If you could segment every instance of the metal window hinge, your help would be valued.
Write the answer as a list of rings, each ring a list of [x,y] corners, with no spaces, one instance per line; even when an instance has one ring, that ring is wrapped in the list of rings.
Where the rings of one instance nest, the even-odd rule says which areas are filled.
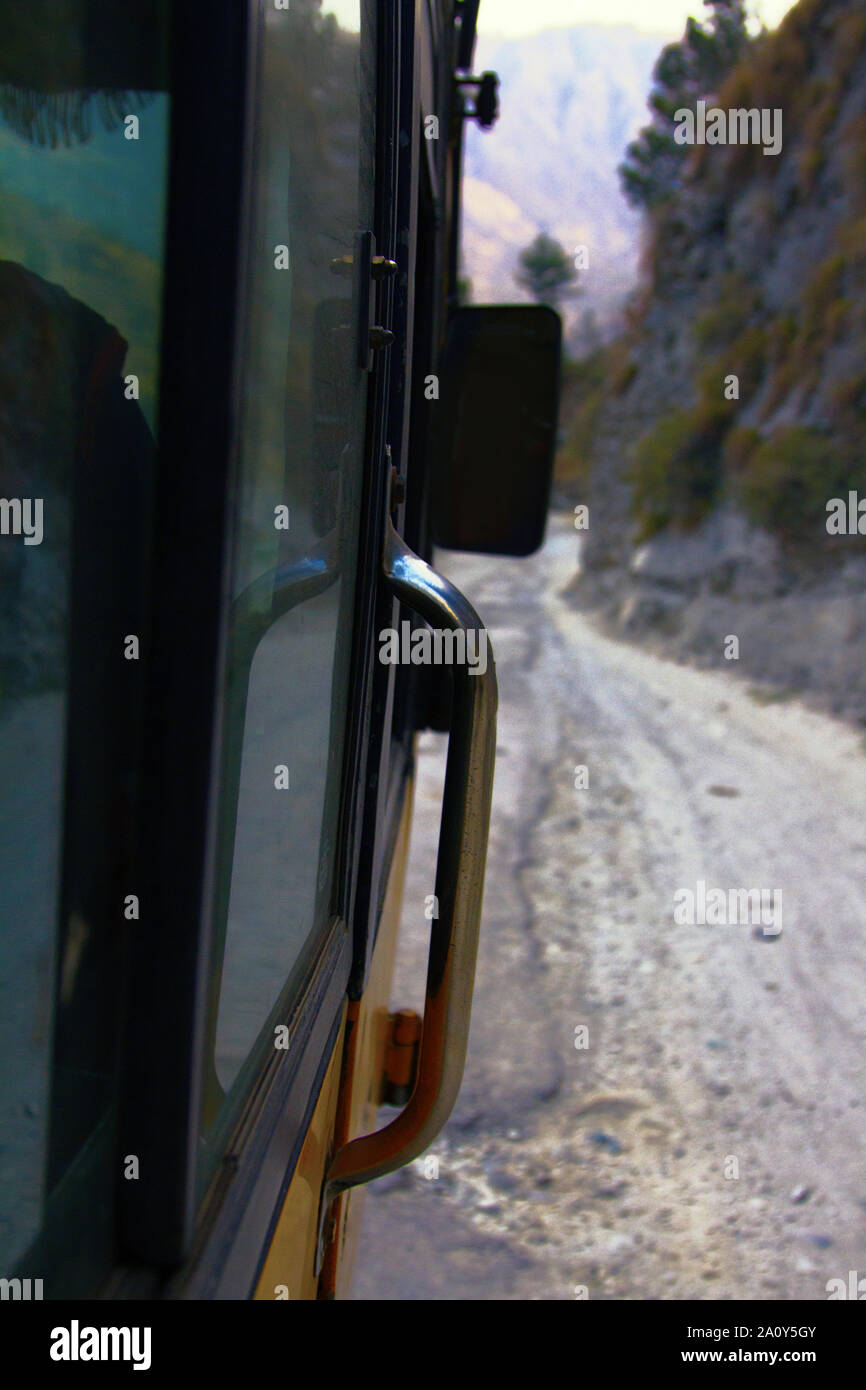
[[[358,365],[366,371],[372,368],[372,353],[387,346],[394,340],[394,332],[381,325],[373,323],[376,284],[397,274],[399,267],[397,262],[387,257],[375,254],[375,239],[372,232],[365,231],[358,236],[355,254],[343,254],[331,260],[328,265],[332,273],[342,278],[353,279],[357,268],[359,277],[356,289],[358,310]]]

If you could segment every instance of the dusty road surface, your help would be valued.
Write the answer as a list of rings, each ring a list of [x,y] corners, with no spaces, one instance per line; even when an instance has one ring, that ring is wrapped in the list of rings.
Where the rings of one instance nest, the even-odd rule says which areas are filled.
[[[499,749],[482,936],[468,1065],[456,1112],[428,1157],[369,1188],[354,1297],[360,1299],[827,1299],[827,1280],[866,1274],[866,762],[862,734],[791,704],[759,704],[737,677],[676,667],[598,636],[560,595],[575,570],[576,540],[567,518],[552,519],[544,552],[528,561],[446,555],[441,565],[472,599],[491,631],[500,681]],[[445,740],[425,734],[420,748],[416,819],[394,1004],[421,1005],[427,946],[424,897],[431,893]],[[780,890],[782,931],[740,921],[676,923],[675,893],[711,888]],[[586,766],[589,787],[575,788],[575,767]]]

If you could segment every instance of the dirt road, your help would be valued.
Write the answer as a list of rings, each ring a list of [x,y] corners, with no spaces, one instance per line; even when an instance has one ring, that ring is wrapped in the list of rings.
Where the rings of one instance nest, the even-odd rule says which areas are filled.
[[[499,748],[481,950],[466,1080],[453,1118],[432,1150],[439,1176],[425,1176],[424,1159],[370,1188],[354,1297],[384,1299],[827,1299],[826,1281],[866,1273],[866,753],[860,733],[793,705],[759,703],[737,677],[676,667],[598,636],[560,594],[574,573],[576,535],[563,517],[552,519],[544,552],[526,562],[457,555],[441,566],[469,595],[490,629],[500,680]],[[445,740],[428,734],[421,741],[416,821],[394,1003],[421,1005],[426,954],[425,894],[431,893]],[[781,890],[782,931],[740,922],[682,925],[674,920],[675,893],[715,888]],[[589,786],[575,788],[577,766],[586,766]]]

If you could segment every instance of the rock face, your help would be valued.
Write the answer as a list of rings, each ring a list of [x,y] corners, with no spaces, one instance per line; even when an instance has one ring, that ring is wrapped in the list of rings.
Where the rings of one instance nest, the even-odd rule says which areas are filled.
[[[768,534],[751,525],[736,511],[726,508],[714,513],[702,528],[684,535],[674,535],[667,531],[659,533],[633,551],[630,563],[630,574],[635,580],[647,585],[665,585],[690,597],[705,587],[716,593],[734,592],[741,598],[757,598],[766,594],[768,588],[778,581],[779,545]]]
[[[558,501],[590,505],[590,527],[582,538],[580,576],[571,587],[577,604],[596,612],[607,627],[678,657],[726,667],[725,638],[740,636],[739,671],[865,722],[866,552],[859,536],[827,536],[827,501],[856,487],[866,497],[866,14],[857,0],[802,0],[779,29],[759,42],[713,98],[718,106],[782,108],[783,150],[773,158],[755,147],[695,147],[683,188],[646,220],[643,286],[630,307],[630,327],[611,350],[585,456],[570,478],[560,469]],[[738,378],[735,399],[725,398],[730,373]]]

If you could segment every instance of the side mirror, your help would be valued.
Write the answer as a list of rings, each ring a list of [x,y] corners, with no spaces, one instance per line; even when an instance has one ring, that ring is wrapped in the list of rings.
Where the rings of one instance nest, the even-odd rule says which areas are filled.
[[[433,444],[433,540],[441,547],[472,552],[519,556],[533,554],[543,542],[556,443],[562,330],[560,316],[548,306],[493,306],[463,306],[449,320],[439,380],[439,418]]]

